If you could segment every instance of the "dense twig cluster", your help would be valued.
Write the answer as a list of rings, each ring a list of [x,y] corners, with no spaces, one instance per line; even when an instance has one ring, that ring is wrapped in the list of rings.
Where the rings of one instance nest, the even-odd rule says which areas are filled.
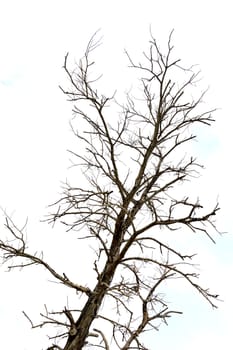
[[[68,68],[68,53],[65,58],[64,69],[71,85],[68,90],[61,88],[63,92],[74,105],[73,111],[76,117],[72,126],[75,135],[83,146],[84,152],[71,152],[76,158],[76,164],[81,168],[86,180],[86,185],[76,187],[66,182],[63,195],[55,204],[57,210],[48,217],[50,222],[62,221],[69,230],[79,231],[79,237],[92,240],[96,250],[96,259],[92,261],[97,280],[93,289],[72,282],[65,274],[60,275],[40,257],[27,253],[23,230],[19,230],[9,218],[5,219],[7,228],[14,238],[17,248],[10,242],[0,242],[5,261],[15,257],[22,257],[27,261],[10,267],[38,264],[45,267],[57,280],[83,294],[86,298],[84,307],[79,310],[65,309],[57,314],[66,320],[54,319],[56,315],[46,312],[42,324],[53,323],[66,328],[67,332],[58,336],[67,337],[64,347],[54,345],[48,349],[78,350],[91,345],[106,349],[147,349],[143,344],[141,336],[144,331],[150,329],[157,329],[161,321],[165,322],[174,313],[180,313],[169,308],[161,292],[163,285],[170,279],[183,278],[213,306],[217,296],[200,286],[197,281],[198,275],[192,271],[192,255],[183,254],[157,237],[158,231],[163,227],[173,231],[183,226],[195,232],[203,232],[211,238],[211,229],[216,229],[213,220],[218,208],[217,204],[210,212],[205,212],[198,200],[194,201],[177,189],[190,177],[197,173],[200,166],[195,159],[183,157],[183,146],[195,137],[189,132],[193,124],[211,125],[212,120],[211,111],[200,112],[199,107],[203,94],[195,100],[189,101],[190,97],[185,95],[196,81],[198,74],[191,69],[185,69],[180,66],[180,60],[173,59],[173,49],[170,35],[166,55],[162,54],[155,39],[151,36],[149,52],[144,54],[142,63],[135,63],[127,52],[130,67],[141,72],[140,88],[142,93],[141,99],[136,99],[131,93],[127,93],[125,103],[119,105],[114,96],[108,97],[101,95],[95,87],[98,79],[92,78],[89,72],[94,63],[91,59],[92,52],[99,44],[94,35],[88,44],[85,54],[73,72]],[[113,104],[120,110],[114,121],[109,108]],[[184,75],[185,80],[178,83],[177,78]],[[78,130],[74,124],[78,118]],[[101,327],[97,327],[98,321]]]

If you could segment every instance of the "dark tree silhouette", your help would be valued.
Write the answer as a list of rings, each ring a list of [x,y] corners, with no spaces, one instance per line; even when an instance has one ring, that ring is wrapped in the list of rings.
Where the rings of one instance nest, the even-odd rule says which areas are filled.
[[[47,349],[79,350],[90,347],[108,349],[148,349],[143,343],[143,332],[150,329],[156,330],[161,322],[165,322],[172,314],[181,312],[170,309],[161,292],[171,279],[180,278],[188,283],[213,306],[217,297],[198,283],[198,276],[192,267],[192,256],[181,252],[161,238],[160,232],[163,228],[176,235],[176,230],[185,229],[205,234],[213,240],[212,236],[216,228],[213,220],[219,205],[214,205],[212,210],[206,212],[197,198],[194,202],[188,193],[183,193],[182,186],[185,181],[198,174],[200,166],[195,158],[186,156],[186,145],[196,137],[190,132],[194,125],[210,125],[213,121],[212,114],[213,110],[202,112],[200,106],[204,93],[195,99],[191,98],[191,88],[195,88],[198,76],[193,67],[188,69],[181,67],[179,59],[173,58],[173,49],[170,35],[165,55],[161,51],[156,40],[151,36],[148,52],[143,52],[142,60],[137,64],[127,51],[126,54],[131,68],[141,75],[139,82],[140,99],[135,97],[132,90],[125,94],[125,102],[119,103],[116,99],[116,95],[104,96],[98,90],[99,79],[92,76],[94,62],[91,57],[99,42],[94,35],[89,42],[84,56],[72,71],[68,65],[68,53],[65,57],[64,70],[69,82],[69,88],[60,88],[73,105],[74,118],[72,122],[72,129],[78,141],[79,151],[71,151],[76,166],[81,170],[77,185],[66,182],[62,197],[50,208],[55,208],[47,220],[52,223],[60,221],[79,238],[84,240],[94,248],[95,253],[89,258],[96,274],[95,287],[87,280],[86,286],[70,280],[65,273],[60,274],[38,255],[31,254],[26,246],[24,230],[18,229],[11,218],[6,215],[6,226],[11,238],[0,242],[4,262],[18,258],[24,261],[10,267],[24,267],[34,264],[41,265],[51,273],[54,278],[77,292],[77,309],[65,307],[62,311],[52,312],[46,311],[40,325],[34,325],[28,315],[24,313],[34,327],[52,324],[61,326],[61,332],[55,336],[55,343]]]

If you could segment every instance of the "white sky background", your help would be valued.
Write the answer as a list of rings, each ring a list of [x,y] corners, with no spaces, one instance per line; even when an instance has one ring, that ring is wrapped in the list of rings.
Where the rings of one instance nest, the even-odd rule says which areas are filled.
[[[45,252],[55,245],[56,254],[47,259],[62,269],[71,254],[63,255],[62,248],[72,237],[68,237],[66,242],[61,241],[62,237],[49,227],[38,222],[47,212],[46,206],[58,197],[61,181],[68,177],[69,156],[66,151],[74,142],[68,123],[71,116],[71,106],[59,90],[58,85],[64,83],[62,67],[65,53],[69,51],[71,56],[78,60],[82,55],[86,44],[91,35],[100,27],[103,43],[96,53],[97,68],[105,74],[104,78],[111,86],[111,93],[116,86],[126,90],[124,77],[127,60],[123,53],[125,47],[139,60],[141,51],[146,48],[149,37],[149,25],[161,45],[165,45],[169,33],[174,27],[173,41],[177,55],[188,65],[199,63],[203,78],[202,86],[210,86],[205,108],[220,107],[216,115],[217,121],[212,128],[200,132],[200,141],[194,148],[206,168],[195,191],[206,196],[206,204],[219,198],[221,209],[218,219],[218,227],[223,231],[232,232],[231,211],[231,162],[230,151],[233,145],[232,136],[232,87],[233,65],[232,35],[233,31],[231,1],[149,1],[132,1],[124,0],[112,1],[36,0],[6,1],[0,0],[0,159],[1,163],[0,182],[0,205],[21,224],[28,216],[33,249],[38,251],[43,248]],[[194,250],[200,252],[197,262],[201,262],[203,283],[219,293],[224,302],[219,304],[219,309],[214,311],[200,297],[181,289],[177,290],[175,307],[185,310],[185,315],[172,318],[168,327],[162,326],[159,333],[149,336],[151,349],[167,350],[171,348],[181,350],[231,348],[231,316],[233,304],[232,270],[233,264],[232,252],[233,238],[228,234],[221,238],[216,236],[217,245],[213,245],[205,238],[197,240]],[[52,288],[39,268],[18,273],[5,273],[6,268],[1,268],[0,313],[0,348],[27,350],[32,349],[37,350],[46,349],[46,338],[41,342],[40,331],[31,331],[29,323],[22,317],[21,310],[25,310],[36,316],[42,309],[45,297]],[[31,278],[36,289],[27,287]],[[34,343],[37,338],[38,346]]]

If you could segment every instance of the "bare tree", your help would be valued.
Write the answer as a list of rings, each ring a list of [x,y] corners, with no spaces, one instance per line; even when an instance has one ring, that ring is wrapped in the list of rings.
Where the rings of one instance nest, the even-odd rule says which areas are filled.
[[[193,267],[192,259],[193,255],[182,253],[161,238],[160,231],[164,228],[174,235],[181,228],[205,234],[213,241],[212,235],[216,228],[213,220],[219,205],[213,206],[212,210],[206,212],[198,199],[192,200],[189,194],[182,191],[185,181],[197,175],[200,166],[194,158],[186,156],[186,145],[196,137],[190,132],[194,125],[210,125],[213,121],[212,114],[213,110],[201,112],[199,107],[204,95],[202,92],[197,98],[190,98],[190,92],[198,80],[198,76],[193,67],[188,69],[181,67],[179,59],[173,58],[173,49],[170,35],[165,55],[161,51],[156,40],[151,36],[148,52],[144,52],[141,63],[136,63],[126,51],[130,67],[140,74],[139,90],[127,92],[123,103],[117,102],[115,94],[107,97],[99,93],[98,88],[99,79],[92,76],[93,61],[91,57],[99,42],[94,34],[88,44],[84,56],[72,71],[68,65],[68,53],[65,57],[64,69],[69,82],[69,89],[60,88],[73,104],[74,119],[70,125],[78,141],[81,152],[71,151],[77,165],[85,179],[80,186],[66,182],[62,197],[50,207],[56,209],[49,216],[48,221],[52,223],[59,221],[63,223],[67,229],[76,232],[79,239],[83,239],[96,250],[90,260],[96,274],[95,285],[93,289],[88,280],[85,286],[69,279],[65,273],[60,274],[43,259],[43,255],[31,254],[27,250],[24,229],[18,229],[10,217],[6,217],[6,226],[11,238],[7,241],[0,241],[0,246],[5,262],[17,258],[24,259],[18,264],[14,264],[9,268],[24,267],[34,264],[41,265],[51,273],[55,279],[76,291],[78,296],[76,309],[66,308],[56,312],[49,312],[46,307],[41,324],[35,326],[28,315],[24,313],[34,328],[48,324],[61,326],[61,333],[51,338],[55,338],[55,343],[47,349],[78,350],[90,347],[108,349],[148,349],[143,343],[143,332],[150,329],[155,330],[173,314],[182,312],[170,309],[161,292],[170,280],[180,278],[185,281],[214,307],[217,296],[198,283],[198,276]],[[133,96],[140,91],[140,98]]]

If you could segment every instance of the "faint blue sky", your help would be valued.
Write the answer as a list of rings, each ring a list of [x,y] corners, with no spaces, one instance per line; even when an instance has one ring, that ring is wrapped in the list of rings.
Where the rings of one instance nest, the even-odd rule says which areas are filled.
[[[67,168],[69,164],[66,149],[75,145],[68,124],[72,109],[58,89],[58,84],[65,83],[62,68],[65,53],[69,50],[71,62],[80,57],[90,36],[100,27],[103,38],[103,44],[96,53],[97,68],[105,72],[104,83],[112,91],[116,87],[129,88],[130,80],[125,87],[127,60],[123,53],[125,47],[137,58],[147,46],[150,24],[154,35],[165,48],[168,32],[175,28],[174,38],[175,52],[187,64],[200,64],[203,78],[202,87],[210,86],[206,101],[206,107],[221,108],[216,114],[217,120],[212,130],[205,129],[199,133],[199,142],[193,144],[193,149],[206,167],[203,176],[192,185],[192,191],[201,195],[207,204],[219,197],[222,209],[218,219],[220,229],[232,232],[231,216],[232,176],[230,151],[232,147],[232,84],[233,68],[231,64],[233,56],[231,35],[233,27],[231,1],[202,1],[168,0],[162,1],[146,0],[142,1],[104,0],[95,1],[63,0],[9,0],[0,2],[0,30],[1,40],[0,53],[0,160],[1,164],[0,185],[0,204],[19,219],[29,216],[29,228],[33,235],[32,243],[36,249],[45,245],[46,252],[53,245],[54,235],[47,226],[39,226],[38,221],[46,212],[46,206],[56,199],[60,189],[60,182],[68,175]],[[206,239],[193,242],[193,250],[198,250],[204,284],[219,292],[225,301],[217,311],[213,311],[198,296],[175,287],[174,305],[185,309],[185,315],[172,318],[169,327],[163,326],[158,334],[154,334],[150,340],[151,348],[189,350],[209,348],[215,350],[221,347],[229,348],[231,343],[231,330],[232,288],[231,284],[233,261],[231,254],[233,243],[229,233],[225,238],[218,239],[215,247]],[[9,322],[14,330],[18,329],[18,337],[12,338],[12,348],[41,350],[41,343],[46,344],[46,337],[41,340],[22,317],[21,310],[26,307],[34,311],[34,299],[39,301],[34,313],[41,311],[39,306],[43,306],[46,288],[51,292],[47,298],[54,302],[52,287],[43,282],[43,273],[38,272],[38,281],[34,280],[37,290],[32,299],[30,294],[36,291],[26,287],[30,274],[30,270],[26,275],[14,273],[14,279],[0,270],[2,284],[0,310],[1,348],[6,348],[12,332],[9,328]],[[59,254],[62,254],[62,233],[58,245]],[[42,342],[35,348],[34,338]],[[56,255],[50,259],[56,263]]]

